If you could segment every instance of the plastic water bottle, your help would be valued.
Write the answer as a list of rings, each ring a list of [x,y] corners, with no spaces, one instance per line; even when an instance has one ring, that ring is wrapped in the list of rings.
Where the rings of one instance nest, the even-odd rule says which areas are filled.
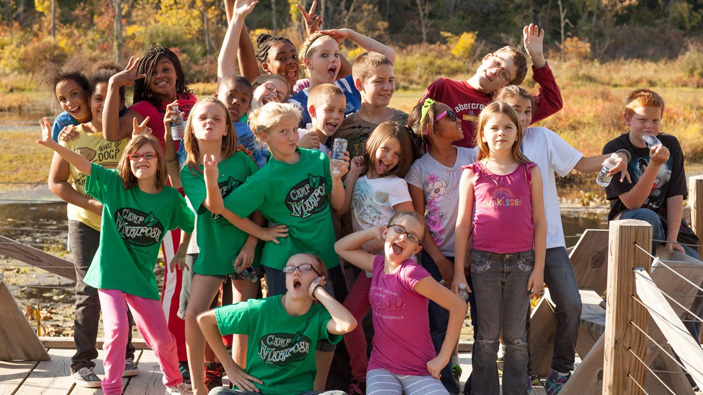
[[[254,283],[258,281],[259,279],[257,275],[252,266],[249,266],[249,267],[243,270],[238,270],[236,274],[230,276],[234,279],[237,280],[247,280]]]
[[[182,140],[185,133],[185,121],[183,118],[183,113],[179,109],[177,105],[171,108],[175,111],[177,115],[173,116],[171,119],[171,133],[173,141]]]
[[[335,161],[342,161],[347,149],[348,143],[347,139],[340,138],[336,138],[334,141],[331,159]],[[334,174],[339,174],[339,170],[335,167],[334,171],[333,169]]]
[[[617,161],[619,158],[617,154],[613,153],[604,163],[600,171],[597,176],[596,181],[597,184],[602,187],[606,187],[610,184],[612,177],[607,174],[617,165]]]
[[[467,284],[462,282],[463,283],[459,283],[459,290],[458,295],[464,302],[468,303],[469,298],[469,294],[467,290]]]
[[[644,135],[643,134],[642,139],[647,148],[651,150],[654,146],[661,145],[661,142],[656,136],[652,135]]]

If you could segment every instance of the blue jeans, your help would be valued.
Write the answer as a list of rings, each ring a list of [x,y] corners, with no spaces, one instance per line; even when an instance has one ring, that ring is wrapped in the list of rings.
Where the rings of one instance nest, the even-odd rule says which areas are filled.
[[[644,208],[640,208],[638,209],[625,211],[621,214],[620,219],[635,219],[644,221],[652,225],[653,231],[652,236],[653,240],[666,240],[667,235],[667,231],[662,224],[660,215],[651,210]],[[684,249],[687,255],[696,259],[701,260],[697,250],[688,246],[683,246]],[[656,254],[656,247],[661,243],[657,241],[653,241],[652,248],[652,255]]]
[[[499,394],[499,382],[496,358],[502,328],[502,335],[506,348],[504,363],[502,388],[504,394],[525,394],[527,390],[525,379],[527,370],[528,354],[526,335],[526,313],[529,306],[528,280],[534,267],[534,251],[503,254],[473,250],[471,272],[479,318],[477,339],[473,361],[472,391],[479,394]]]
[[[443,308],[434,302],[430,300],[428,309],[430,332],[435,351],[439,353],[445,338],[449,316],[449,311]],[[459,388],[452,375],[451,368],[451,360],[442,370],[440,376],[441,382],[449,393],[454,394],[459,393]],[[440,272],[436,264],[429,254],[422,250],[421,253],[421,264],[430,274],[438,282],[442,280]],[[447,257],[453,263],[454,257]]]

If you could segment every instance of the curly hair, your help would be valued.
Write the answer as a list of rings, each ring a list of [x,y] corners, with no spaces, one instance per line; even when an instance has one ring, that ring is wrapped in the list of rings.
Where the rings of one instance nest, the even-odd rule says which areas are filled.
[[[258,36],[256,40],[257,44],[257,48],[256,55],[257,60],[262,63],[268,62],[269,52],[274,45],[278,43],[288,43],[295,48],[294,44],[287,38],[282,36],[276,36],[264,33]]]
[[[172,51],[162,46],[156,46],[145,52],[136,69],[136,74],[146,74],[145,78],[135,80],[134,87],[133,104],[142,101],[147,101],[153,105],[161,114],[165,113],[165,108],[162,103],[154,94],[149,87],[159,61],[163,57],[167,58],[173,64],[177,79],[176,84],[176,93],[181,94],[192,93],[185,83],[184,73],[180,62],[177,55]]]

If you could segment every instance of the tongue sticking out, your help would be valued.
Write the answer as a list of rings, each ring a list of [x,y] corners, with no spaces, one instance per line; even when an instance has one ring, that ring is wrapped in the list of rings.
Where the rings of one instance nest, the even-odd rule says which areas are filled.
[[[336,69],[333,68],[328,70],[328,75],[329,73],[330,78],[334,79],[336,76]]]
[[[402,247],[397,244],[393,244],[392,246],[394,254],[399,255],[402,253]]]
[[[385,174],[387,167],[385,163],[379,160],[378,169],[379,174]]]

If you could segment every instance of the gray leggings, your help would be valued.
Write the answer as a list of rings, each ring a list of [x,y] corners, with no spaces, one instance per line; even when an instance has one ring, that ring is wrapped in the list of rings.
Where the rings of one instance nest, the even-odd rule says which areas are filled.
[[[397,375],[384,369],[375,369],[367,372],[366,395],[382,395],[393,394],[420,395],[443,394],[449,394],[440,380],[436,379],[431,376]]]

